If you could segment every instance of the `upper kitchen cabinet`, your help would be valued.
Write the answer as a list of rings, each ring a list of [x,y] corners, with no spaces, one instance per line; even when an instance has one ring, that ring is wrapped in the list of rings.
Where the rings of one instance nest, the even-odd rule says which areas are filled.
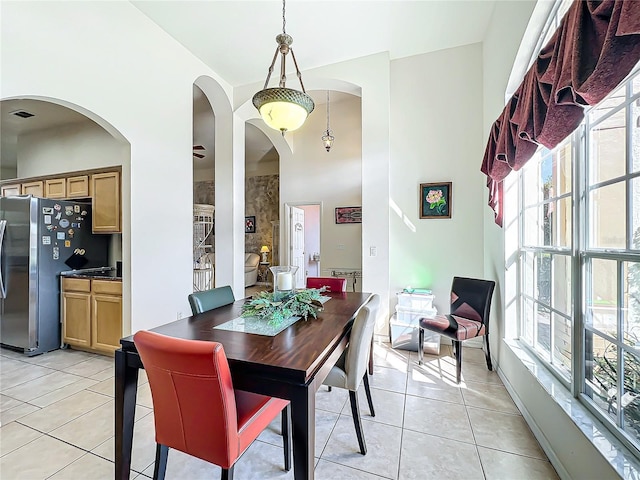
[[[19,184],[5,184],[7,185],[2,185],[0,191],[0,195],[4,197],[19,195],[21,194],[21,185]]]
[[[90,181],[88,175],[82,175],[80,176],[70,177],[66,178],[66,184],[67,198],[86,198],[90,197]]]
[[[56,199],[62,199],[66,198],[66,178],[57,178],[55,179],[49,179],[45,180],[45,198]]]
[[[35,197],[43,197],[44,187],[44,181],[32,181],[34,182],[22,183],[22,194],[27,195],[31,194]]]
[[[91,175],[91,186],[93,202],[93,227],[92,229],[94,233],[121,233],[121,216],[120,173],[116,171],[113,172],[98,173]]]

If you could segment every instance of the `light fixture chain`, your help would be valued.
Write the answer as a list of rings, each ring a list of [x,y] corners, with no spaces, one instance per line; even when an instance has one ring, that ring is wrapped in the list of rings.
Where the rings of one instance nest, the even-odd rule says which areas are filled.
[[[327,131],[331,130],[330,129],[330,105],[329,90],[327,90]]]
[[[286,34],[286,26],[285,9],[285,0],[283,0],[282,16],[283,22],[283,34]]]

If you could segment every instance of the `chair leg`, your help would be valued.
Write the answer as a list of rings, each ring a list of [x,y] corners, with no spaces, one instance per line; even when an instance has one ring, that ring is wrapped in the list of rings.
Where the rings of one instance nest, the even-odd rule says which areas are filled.
[[[373,336],[371,340],[370,351],[368,367],[368,371],[369,375],[373,375],[374,371],[374,343]]]
[[[363,378],[365,389],[365,391],[370,410],[371,417],[375,417],[375,413],[370,389],[368,375],[366,371],[363,377]]]
[[[422,366],[423,360],[423,356],[424,336],[424,329],[422,328],[418,328],[418,364]]]
[[[221,480],[233,480],[234,469],[235,465],[233,465],[228,469],[222,469],[221,478]]]
[[[361,455],[366,455],[367,451],[362,426],[359,410],[357,393],[353,391],[349,391],[350,400],[352,412],[353,419],[360,448]]]
[[[492,371],[492,364],[490,355],[489,336],[490,335],[486,334],[483,339],[485,348],[485,352],[487,367],[489,371]]]
[[[286,471],[290,471],[291,467],[291,407],[289,403],[282,411],[281,416],[281,429],[283,438],[284,460],[284,467]]]
[[[456,362],[456,380],[459,385],[461,378],[462,351],[461,342],[457,340],[453,340],[454,350]]]
[[[154,480],[164,480],[165,476],[168,456],[168,447],[164,445],[160,444],[156,444],[156,454],[155,461],[154,472],[153,476]]]
[[[329,392],[333,391],[332,390],[332,387],[330,386],[327,387]]]

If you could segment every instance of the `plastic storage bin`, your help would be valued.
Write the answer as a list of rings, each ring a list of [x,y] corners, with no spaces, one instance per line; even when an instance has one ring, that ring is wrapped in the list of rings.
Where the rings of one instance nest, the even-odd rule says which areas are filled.
[[[409,309],[420,311],[434,309],[432,304],[434,297],[432,294],[418,293],[413,293],[401,292],[397,294],[398,302],[397,306]]]
[[[390,324],[391,346],[398,349],[418,351],[418,318],[428,316],[423,314],[416,316],[412,315],[412,318],[416,318],[415,323],[408,323],[398,320],[398,314],[396,313],[391,317]],[[424,336],[423,351],[428,354],[438,355],[440,350],[440,335],[434,332],[424,330]]]

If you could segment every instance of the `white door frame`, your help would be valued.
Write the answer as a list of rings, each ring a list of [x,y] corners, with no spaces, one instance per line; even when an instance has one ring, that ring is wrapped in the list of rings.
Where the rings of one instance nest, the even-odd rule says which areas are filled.
[[[282,246],[280,250],[280,258],[285,260],[285,263],[280,263],[283,265],[291,265],[291,251],[290,247],[291,243],[289,236],[290,228],[289,207],[315,206],[315,205],[319,206],[319,216],[320,220],[319,224],[320,250],[322,249],[322,235],[323,213],[323,201],[310,201],[308,202],[288,202],[284,203],[284,212],[283,216],[284,222],[281,222],[281,228],[280,230]],[[320,251],[320,261],[318,263],[318,270],[320,276],[321,274],[321,268],[322,252]],[[284,251],[284,256],[282,255]]]

